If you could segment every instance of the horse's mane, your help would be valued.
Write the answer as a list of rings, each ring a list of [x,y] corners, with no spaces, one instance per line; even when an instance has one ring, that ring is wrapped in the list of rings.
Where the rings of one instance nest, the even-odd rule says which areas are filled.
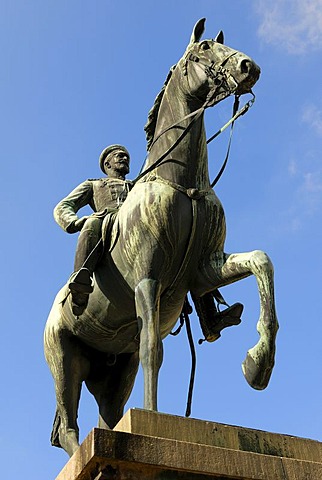
[[[143,127],[146,133],[147,147],[148,152],[152,144],[156,126],[158,114],[161,102],[166,88],[168,84],[173,72],[177,65],[171,66],[171,68],[167,76],[163,86],[156,98],[153,105],[148,114],[147,124]]]

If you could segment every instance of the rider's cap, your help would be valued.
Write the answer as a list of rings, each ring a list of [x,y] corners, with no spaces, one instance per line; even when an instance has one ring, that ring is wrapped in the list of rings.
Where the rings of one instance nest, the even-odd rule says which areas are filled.
[[[106,174],[104,167],[104,162],[106,157],[111,153],[116,150],[120,150],[124,152],[130,157],[130,155],[128,151],[124,146],[116,144],[106,147],[101,153],[99,159],[99,163],[100,167],[104,174],[105,172]]]

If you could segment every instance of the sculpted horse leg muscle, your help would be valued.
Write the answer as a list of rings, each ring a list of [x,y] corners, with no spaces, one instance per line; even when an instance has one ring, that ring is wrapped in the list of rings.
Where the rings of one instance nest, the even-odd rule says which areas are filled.
[[[208,288],[218,287],[230,284],[254,274],[257,282],[260,302],[260,317],[257,324],[257,328],[260,338],[258,342],[253,348],[248,351],[247,356],[242,366],[245,377],[249,384],[256,389],[262,390],[268,385],[274,364],[275,348],[275,340],[278,328],[275,306],[274,291],[273,266],[268,256],[262,251],[257,250],[252,252],[232,254],[226,254],[222,252],[214,253],[211,258],[209,264],[204,265],[200,275],[201,282],[199,288],[203,282],[208,281]]]
[[[140,337],[140,359],[144,374],[144,405],[145,409],[153,410],[157,410],[157,391],[158,373],[162,363],[163,347],[160,332],[159,318],[160,286],[157,281],[150,279],[143,279],[136,288],[135,296],[137,316],[141,332]]]
[[[77,422],[77,414],[82,383],[88,374],[89,370],[89,361],[84,357],[79,344],[67,328],[65,328],[61,319],[59,304],[54,304],[47,322],[45,333],[45,355],[55,381],[56,401],[56,414],[51,439],[52,444],[56,446],[61,446],[71,456],[78,447],[79,433]]]
[[[98,427],[103,428],[114,428],[123,415],[124,407],[132,390],[139,363],[138,351],[121,354],[117,356],[98,351],[86,345],[67,328],[64,317],[60,296],[50,312],[45,331],[45,347],[46,359],[51,369],[55,382],[57,409],[51,439],[52,444],[62,448],[71,456],[79,446],[79,431],[77,423],[77,415],[82,382],[85,382],[88,389],[96,399],[99,411]]]
[[[267,256],[259,251],[229,255],[224,253],[225,221],[222,205],[210,185],[208,170],[207,146],[204,125],[204,111],[232,94],[240,95],[249,92],[259,77],[259,67],[246,55],[223,45],[223,33],[219,34],[216,39],[200,41],[206,20],[202,19],[196,25],[184,55],[172,69],[150,113],[146,128],[149,153],[145,166],[118,212],[111,234],[111,242],[105,242],[105,248],[94,272],[93,292],[86,292],[86,302],[81,304],[75,315],[78,298],[74,292],[70,295],[69,285],[64,286],[56,298],[47,323],[45,333],[45,353],[55,382],[57,411],[52,440],[53,444],[62,447],[71,455],[78,446],[77,412],[81,385],[84,381],[99,405],[99,426],[112,429],[123,413],[123,408],[131,392],[140,359],[144,376],[144,408],[156,410],[158,375],[162,360],[162,339],[169,334],[181,312],[187,292],[191,291],[194,297],[202,296],[223,285],[229,284],[253,274],[257,279],[261,309],[258,325],[261,340],[249,352],[243,367],[247,381],[255,388],[263,388],[267,385],[274,362],[275,342],[277,323],[274,303],[273,268]],[[88,196],[93,184],[86,182],[81,186]],[[81,221],[74,215],[74,225]],[[73,193],[75,199],[79,193],[77,189]]]

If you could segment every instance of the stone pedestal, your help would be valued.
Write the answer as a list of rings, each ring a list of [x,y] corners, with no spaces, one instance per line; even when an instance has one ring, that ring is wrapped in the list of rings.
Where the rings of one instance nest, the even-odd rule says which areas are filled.
[[[74,455],[59,474],[56,480],[207,480],[211,479],[224,480],[322,480],[322,443],[312,440],[198,420],[179,417],[142,410],[136,409],[128,411],[113,431],[94,428]]]

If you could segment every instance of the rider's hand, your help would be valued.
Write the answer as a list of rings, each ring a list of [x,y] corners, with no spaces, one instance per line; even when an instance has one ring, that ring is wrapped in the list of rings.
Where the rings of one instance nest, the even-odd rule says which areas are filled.
[[[74,226],[76,231],[81,231],[81,230],[83,227],[86,221],[89,217],[90,216],[84,216],[80,218],[81,219],[76,220]]]

